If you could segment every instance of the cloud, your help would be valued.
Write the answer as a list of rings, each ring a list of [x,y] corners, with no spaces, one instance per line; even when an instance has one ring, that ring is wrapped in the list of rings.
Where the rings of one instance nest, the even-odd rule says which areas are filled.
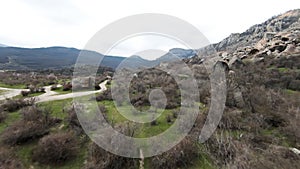
[[[138,55],[146,59],[148,59],[152,60],[160,56],[155,54],[159,51],[161,52],[159,53],[166,53],[170,50],[169,49],[177,47],[182,48],[186,48],[188,47],[175,40],[164,36],[156,35],[151,35],[148,34],[144,35],[134,36],[127,39],[125,39],[114,46],[107,54],[108,55],[122,56],[126,56],[126,57],[134,55]],[[153,56],[151,56],[151,51],[153,52]]]
[[[130,0],[126,1],[112,0],[108,1],[88,0],[42,0],[28,0],[24,1],[20,0],[11,0],[7,1],[0,1],[0,18],[1,22],[0,33],[0,43],[13,46],[34,47],[59,46],[63,46],[83,48],[90,38],[99,30],[108,24],[113,22],[123,17],[143,13],[159,13],[171,15],[182,19],[194,25],[213,43],[217,42],[234,32],[243,32],[252,25],[260,23],[273,16],[284,12],[288,10],[300,7],[300,1],[290,0],[283,1],[265,0],[266,1],[256,0],[241,1],[235,0],[219,1],[215,0],[205,1],[187,1],[187,2],[171,0],[154,0],[150,1]],[[118,55],[131,49],[145,43],[141,41],[137,43],[129,44],[120,47],[116,49]],[[167,48],[164,46],[174,46],[165,42],[166,45],[160,44],[162,48]],[[187,36],[192,36],[187,33]]]

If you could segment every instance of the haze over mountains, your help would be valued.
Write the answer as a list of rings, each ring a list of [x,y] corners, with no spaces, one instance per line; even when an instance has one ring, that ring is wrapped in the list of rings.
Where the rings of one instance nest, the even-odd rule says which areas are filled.
[[[39,48],[29,49],[31,48],[4,47],[0,49],[0,69],[5,70],[21,70],[54,69],[58,69],[73,66],[76,62],[77,58],[81,51],[81,50],[73,48],[59,47]],[[171,49],[170,52],[153,61],[143,59],[139,56],[132,56],[127,58],[119,56],[105,56],[101,54],[95,52],[89,51],[84,51],[84,55],[88,55],[93,57],[96,63],[98,58],[104,57],[101,63],[101,66],[109,67],[115,69],[122,61],[127,60],[121,65],[131,68],[137,68],[137,66],[144,67],[154,66],[158,64],[163,61],[169,61],[174,60],[174,56],[181,58],[186,58],[190,57],[195,56],[195,52],[192,51],[194,50],[177,49]]]
[[[6,45],[0,44],[0,47],[8,47]]]
[[[73,48],[58,47],[40,48],[31,49],[27,48],[10,47],[0,44],[0,69],[5,70],[21,70],[27,69],[31,70],[42,69],[56,69],[73,66],[76,62],[77,58],[81,51],[81,50]],[[283,32],[300,31],[300,24],[299,20],[300,14],[300,9],[292,10],[272,18],[262,23],[253,26],[244,32],[232,34],[220,42],[213,45],[217,52],[221,53],[220,55],[232,57],[234,52],[241,50],[245,50],[248,46],[258,45],[259,46],[258,42],[279,32]],[[120,56],[105,56],[101,63],[101,66],[111,67],[115,69],[123,60],[125,62],[121,65],[124,65],[129,68],[146,67],[157,65],[162,62],[174,61],[178,57],[181,59],[190,58],[197,55],[195,50],[189,50],[176,48],[171,50],[167,53],[153,61],[146,60],[138,56],[134,56],[127,58]],[[95,57],[103,57],[103,55],[95,52],[88,51]],[[200,53],[207,52],[205,48],[198,50]],[[263,41],[259,44],[263,46]]]

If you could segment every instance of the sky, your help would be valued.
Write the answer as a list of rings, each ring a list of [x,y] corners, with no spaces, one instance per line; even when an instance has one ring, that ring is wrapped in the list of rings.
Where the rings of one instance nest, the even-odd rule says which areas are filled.
[[[73,47],[83,49],[86,44],[93,35],[99,30],[105,26],[127,16],[144,13],[160,13],[174,16],[184,20],[197,27],[212,44],[220,41],[228,36],[232,33],[241,33],[253,25],[261,23],[274,16],[292,9],[300,8],[300,0],[286,0],[282,1],[266,0],[247,0],[243,1],[239,0],[211,0],[207,1],[193,0],[186,1],[168,0],[153,0],[149,1],[133,0],[111,0],[107,1],[91,0],[0,0],[0,44],[4,44],[10,46],[26,47],[30,48],[56,46],[60,46]],[[130,48],[134,48],[135,44],[145,44],[150,43],[151,38],[138,38],[135,40],[130,40],[113,51],[112,54],[118,55],[122,54],[126,56],[130,53]],[[167,48],[180,47],[180,45],[169,43],[161,48],[166,51]]]

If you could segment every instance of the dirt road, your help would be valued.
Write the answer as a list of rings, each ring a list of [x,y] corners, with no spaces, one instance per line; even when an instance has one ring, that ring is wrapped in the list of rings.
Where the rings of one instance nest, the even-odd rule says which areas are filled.
[[[51,91],[51,86],[45,86],[45,93],[41,95],[37,96],[34,97],[37,103],[38,102],[44,102],[57,100],[61,100],[71,98],[84,96],[96,93],[102,92],[108,89],[106,87],[107,80],[99,84],[100,88],[100,90],[92,91],[88,91],[76,92],[65,94],[60,94],[54,91]],[[3,100],[7,98],[11,98],[20,94],[21,91],[27,90],[29,89],[16,89],[4,88],[0,87],[0,90],[6,90],[6,92],[1,95],[0,96],[0,100]],[[32,98],[28,98],[26,99],[30,99]]]

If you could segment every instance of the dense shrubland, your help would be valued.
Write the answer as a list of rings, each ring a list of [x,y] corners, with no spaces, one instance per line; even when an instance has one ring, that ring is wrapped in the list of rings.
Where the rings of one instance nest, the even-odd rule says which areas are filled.
[[[299,95],[298,83],[300,75],[299,68],[299,55],[286,58],[273,59],[266,57],[263,62],[255,62],[243,60],[243,64],[233,67],[229,71],[225,67],[227,80],[227,93],[226,106],[221,121],[212,136],[204,143],[199,143],[198,138],[210,107],[210,86],[209,75],[205,68],[202,64],[193,64],[189,65],[193,71],[198,83],[200,98],[200,112],[192,129],[184,140],[168,151],[157,156],[145,159],[145,168],[188,168],[194,166],[202,166],[212,168],[295,168],[299,166],[300,157],[288,148],[295,148],[300,149],[300,124]],[[32,101],[21,99],[5,100],[0,107],[0,124],[5,124],[10,114],[19,111],[21,119],[8,123],[1,134],[0,165],[6,168],[28,168],[23,159],[13,150],[33,142],[33,146],[28,153],[27,159],[36,166],[44,166],[57,167],[67,165],[79,159],[83,159],[78,168],[94,169],[101,168],[139,168],[139,159],[131,159],[118,156],[104,150],[93,143],[85,134],[77,117],[73,104],[59,108],[60,120],[47,108],[38,106]],[[141,110],[149,107],[149,92],[153,89],[160,88],[166,95],[169,114],[165,115],[161,121],[157,119],[145,125],[136,125],[128,122],[115,115],[110,88],[93,98],[99,102],[99,108],[108,122],[118,131],[128,136],[136,136],[142,131],[141,127],[146,127],[151,130],[166,125],[171,125],[178,118],[181,94],[177,84],[173,78],[166,73],[156,69],[147,69],[138,73],[131,81],[129,90],[130,102],[136,108]],[[123,105],[122,85],[120,85],[120,96],[116,99],[117,104]],[[95,81],[102,82],[107,77],[99,76]],[[115,85],[113,80],[111,85]],[[86,153],[81,154],[81,150]]]
[[[78,143],[78,139],[75,136],[75,135],[69,132],[70,133],[58,133],[50,134],[40,139],[37,146],[36,147],[33,151],[32,158],[32,160],[41,163],[39,164],[57,165],[62,164],[67,161],[73,159],[78,153],[79,147]]]
[[[1,141],[5,144],[10,145],[14,145],[24,143],[30,140],[34,140],[45,135],[49,133],[49,131],[50,127],[60,122],[60,121],[61,120],[50,117],[51,112],[49,111],[51,110],[37,108],[36,106],[33,106],[22,109],[21,112],[22,118],[18,121],[17,121],[5,129],[1,135]]]
[[[248,62],[238,68],[233,67],[231,72],[227,74],[227,84],[228,90],[226,104],[226,108],[221,121],[213,136],[205,143],[211,155],[215,160],[217,165],[221,167],[238,168],[294,168],[300,164],[299,161],[300,157],[288,149],[294,147],[300,149],[299,139],[300,127],[299,118],[300,114],[299,107],[300,101],[299,99],[300,95],[297,88],[290,88],[291,84],[299,79],[299,56],[292,56],[288,59],[271,60],[265,59],[265,62],[256,63]]]

